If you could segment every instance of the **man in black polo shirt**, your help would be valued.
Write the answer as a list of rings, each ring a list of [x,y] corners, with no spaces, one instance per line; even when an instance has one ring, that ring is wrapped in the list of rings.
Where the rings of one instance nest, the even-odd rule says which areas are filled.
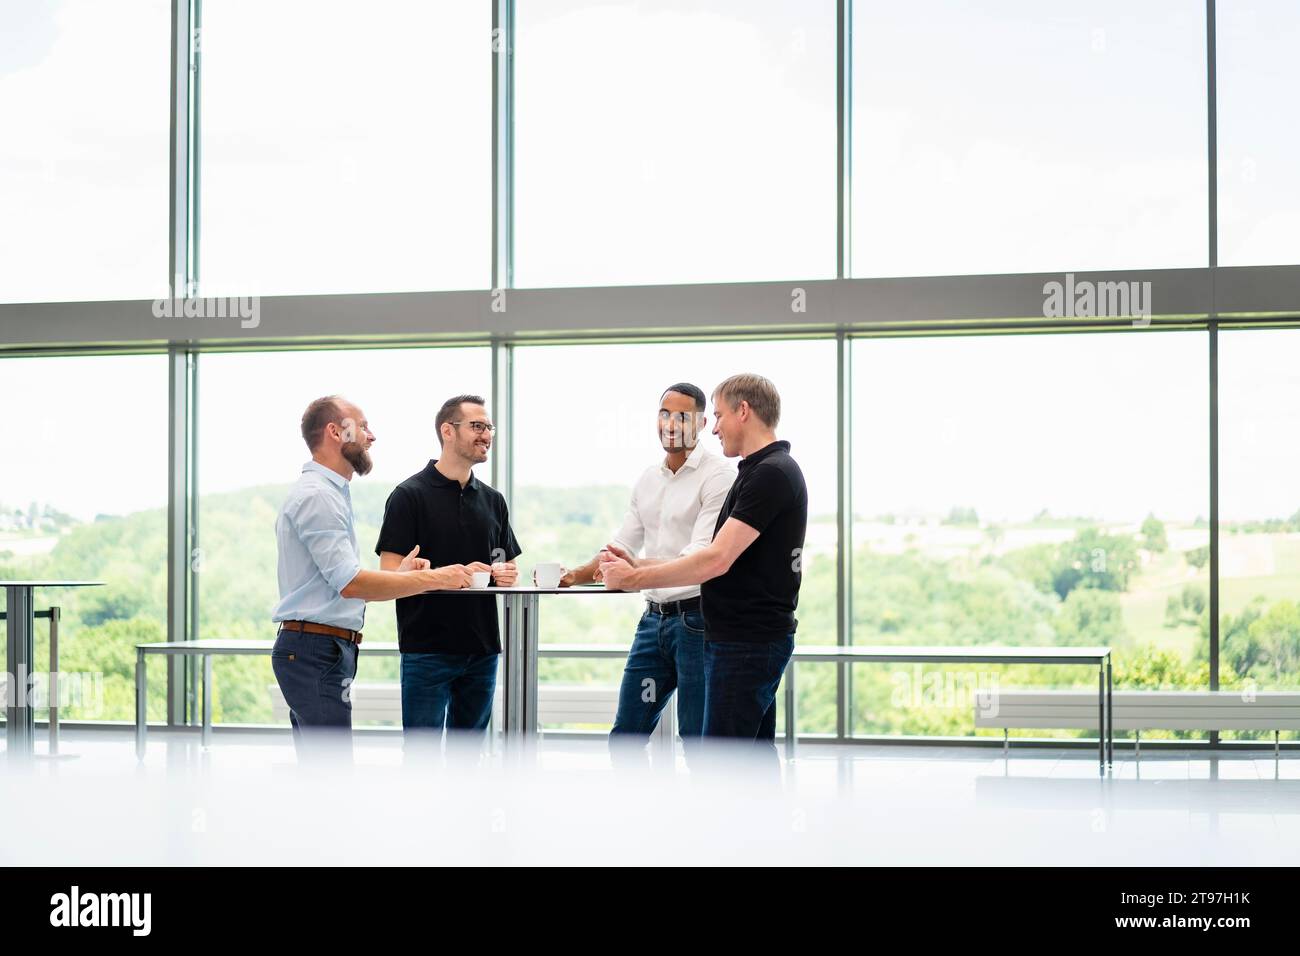
[[[396,567],[418,545],[420,555],[437,565],[462,564],[472,571],[489,571],[496,586],[513,586],[517,577],[515,559],[521,551],[511,528],[504,496],[473,476],[472,466],[486,461],[495,429],[479,395],[458,395],[445,402],[435,418],[442,456],[397,486],[388,498],[376,548],[382,568]],[[487,727],[492,710],[500,646],[495,595],[461,596],[422,594],[397,600],[403,726],[409,738],[440,739],[442,729],[480,731]]]
[[[631,590],[700,584],[705,631],[705,693],[704,736],[759,741],[775,758],[776,690],[793,649],[802,554],[807,521],[807,489],[801,470],[789,454],[789,443],[777,440],[774,430],[780,418],[780,397],[772,383],[761,375],[743,374],[726,379],[713,392],[715,429],[727,457],[741,456],[738,474],[719,514],[713,540],[707,548],[681,558],[659,562],[635,558],[611,544],[600,570],[608,588]]]

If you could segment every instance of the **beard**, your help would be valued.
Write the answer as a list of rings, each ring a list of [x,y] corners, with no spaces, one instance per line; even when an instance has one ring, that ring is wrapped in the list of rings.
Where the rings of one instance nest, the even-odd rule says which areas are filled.
[[[341,453],[353,468],[356,474],[363,476],[371,471],[373,463],[368,451],[356,442],[342,444]]]

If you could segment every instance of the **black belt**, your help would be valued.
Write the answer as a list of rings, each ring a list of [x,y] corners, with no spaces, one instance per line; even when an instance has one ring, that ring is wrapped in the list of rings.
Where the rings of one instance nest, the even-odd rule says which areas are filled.
[[[702,600],[698,596],[693,598],[672,602],[662,603],[646,600],[650,612],[664,615],[668,615],[700,610]]]

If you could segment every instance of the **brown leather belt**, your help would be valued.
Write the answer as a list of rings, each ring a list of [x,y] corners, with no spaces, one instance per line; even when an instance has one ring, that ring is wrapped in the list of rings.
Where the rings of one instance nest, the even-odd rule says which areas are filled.
[[[362,644],[362,632],[349,630],[332,626],[303,621],[281,621],[279,627],[302,632],[330,636],[347,640],[358,645]]]

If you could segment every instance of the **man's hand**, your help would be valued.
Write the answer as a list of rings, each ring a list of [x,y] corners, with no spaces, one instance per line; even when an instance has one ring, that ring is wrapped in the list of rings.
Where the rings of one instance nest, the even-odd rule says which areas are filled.
[[[455,564],[424,571],[430,582],[429,589],[434,590],[456,590],[470,587],[472,580],[473,566]],[[482,570],[489,570],[485,565]]]
[[[518,569],[514,560],[492,564],[490,570],[497,586],[502,587],[511,587],[516,584],[518,577]]]
[[[613,543],[608,543],[602,551],[601,556],[602,563],[611,559],[620,559],[627,563],[630,567],[634,568],[639,565],[639,561],[636,557]]]
[[[420,558],[418,556],[420,548],[418,543],[413,549],[401,562],[396,570],[403,572],[417,570],[428,570],[432,565],[428,559]]]
[[[606,555],[608,559],[601,562],[598,573],[607,589],[632,591],[640,589],[633,584],[634,568],[625,558]]]

